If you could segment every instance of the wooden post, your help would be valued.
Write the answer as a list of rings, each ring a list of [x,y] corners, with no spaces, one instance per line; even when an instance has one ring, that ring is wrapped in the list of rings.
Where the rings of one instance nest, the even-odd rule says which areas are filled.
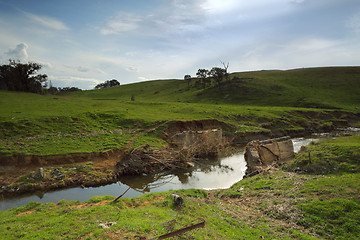
[[[311,151],[309,151],[308,154],[308,163],[311,164]]]

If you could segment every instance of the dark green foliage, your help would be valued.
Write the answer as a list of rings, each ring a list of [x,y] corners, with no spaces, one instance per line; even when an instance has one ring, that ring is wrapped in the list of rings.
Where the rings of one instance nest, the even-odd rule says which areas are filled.
[[[39,64],[30,62],[26,64],[21,63],[13,60],[9,60],[9,64],[0,66],[0,90],[16,91],[20,91],[37,93],[41,93],[43,86],[47,80],[47,75],[43,74],[35,74],[43,67]]]
[[[208,86],[210,82],[208,78],[209,74],[209,71],[206,69],[198,69],[197,74],[196,72],[196,76],[200,79],[200,86],[201,84],[202,88],[206,88],[207,84]]]
[[[82,90],[76,87],[67,87],[61,88],[59,87],[57,92],[60,93],[66,93],[73,92],[82,91]]]
[[[120,84],[117,80],[113,79],[114,80],[108,80],[103,83],[101,83],[95,86],[95,89],[109,88],[112,87],[119,86]]]
[[[213,78],[217,84],[220,89],[221,85],[221,84],[224,78],[225,79],[227,77],[227,73],[226,69],[225,69],[218,67],[213,67],[209,72],[209,76]]]
[[[191,75],[186,75],[185,74],[184,79],[187,83],[188,87],[190,87],[191,77]]]

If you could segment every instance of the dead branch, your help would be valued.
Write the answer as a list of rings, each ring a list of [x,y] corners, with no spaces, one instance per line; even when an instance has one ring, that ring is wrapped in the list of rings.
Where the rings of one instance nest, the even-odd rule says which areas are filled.
[[[162,235],[157,238],[159,240],[168,238],[173,237],[194,229],[200,228],[205,226],[205,221],[202,222],[188,227],[187,227],[174,231],[173,232]]]
[[[126,192],[132,187],[128,187],[128,189],[122,194],[115,199],[114,198],[113,203],[117,202],[118,200],[119,199],[126,194]]]
[[[175,166],[171,165],[170,165],[166,163],[165,163],[158,159],[150,155],[146,155],[151,159],[154,160],[164,165],[165,166],[173,168]]]

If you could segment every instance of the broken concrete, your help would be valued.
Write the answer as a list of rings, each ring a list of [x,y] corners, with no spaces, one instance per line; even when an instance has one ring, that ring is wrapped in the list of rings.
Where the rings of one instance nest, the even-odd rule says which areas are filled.
[[[187,148],[192,146],[196,144],[204,144],[208,147],[219,146],[217,145],[222,144],[223,139],[222,138],[222,130],[220,129],[210,129],[212,130],[196,131],[186,131],[175,134],[175,135],[168,139],[169,144],[180,148],[187,147]]]
[[[254,171],[271,165],[274,163],[279,163],[280,161],[285,160],[289,158],[294,154],[294,150],[293,143],[289,136],[284,137],[272,139],[261,141],[252,141],[247,144],[245,150],[245,159],[247,163],[247,172],[249,173]]]

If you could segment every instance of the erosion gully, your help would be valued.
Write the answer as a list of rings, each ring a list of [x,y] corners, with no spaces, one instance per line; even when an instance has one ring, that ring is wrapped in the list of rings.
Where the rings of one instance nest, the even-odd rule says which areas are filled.
[[[244,146],[240,146],[231,152],[222,153],[219,157],[213,158],[209,158],[198,161],[195,167],[181,170],[161,172],[161,173],[138,176],[126,177],[122,178],[116,183],[98,187],[83,188],[79,187],[71,188],[44,193],[39,192],[11,198],[4,198],[0,199],[0,211],[24,205],[31,201],[42,202],[40,203],[56,202],[63,200],[79,200],[83,202],[94,196],[110,195],[116,197],[128,190],[123,197],[128,198],[138,197],[146,193],[167,191],[169,190],[188,189],[192,188],[209,190],[214,189],[224,189],[243,179],[247,167],[244,157]],[[294,146],[294,151],[298,152],[302,146],[307,146],[310,142],[319,140],[322,138],[331,138],[342,135],[356,132],[359,133],[360,129],[348,128],[336,132],[317,134],[308,137],[292,139]]]

